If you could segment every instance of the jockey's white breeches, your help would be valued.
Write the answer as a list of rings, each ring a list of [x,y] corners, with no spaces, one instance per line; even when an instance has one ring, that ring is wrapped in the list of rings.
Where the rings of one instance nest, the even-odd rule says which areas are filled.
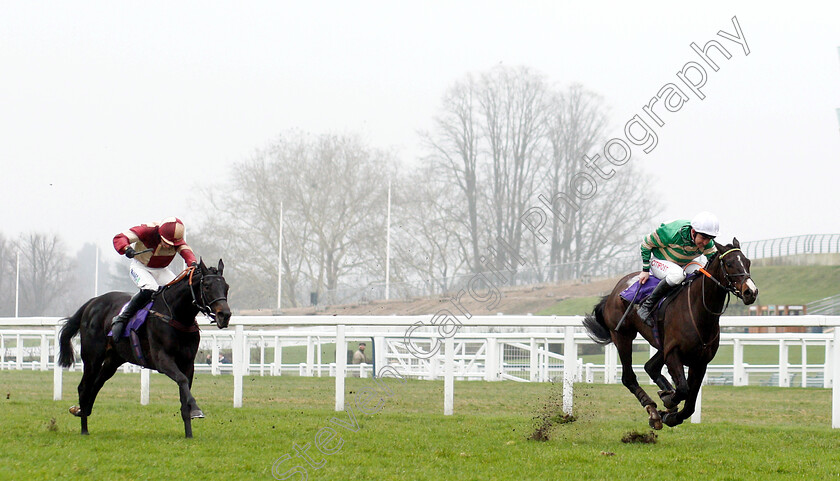
[[[133,258],[130,263],[129,272],[133,281],[140,289],[157,290],[160,286],[164,286],[176,278],[175,274],[167,267],[159,268],[150,268]]]
[[[691,274],[700,268],[706,265],[707,261],[706,257],[702,255],[696,258],[684,269],[677,264],[671,261],[663,260],[651,256],[650,261],[650,274],[659,279],[665,280],[669,286],[674,286],[680,283],[685,279],[687,274]]]

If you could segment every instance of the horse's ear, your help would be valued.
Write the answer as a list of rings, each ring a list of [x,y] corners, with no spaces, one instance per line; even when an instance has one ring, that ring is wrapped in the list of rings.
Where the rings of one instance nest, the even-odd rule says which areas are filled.
[[[223,272],[224,268],[224,264],[222,259],[220,258],[218,265],[218,273],[221,275]]]
[[[733,246],[736,248],[740,248],[740,244],[737,238],[733,237]]]
[[[208,270],[203,261],[203,258],[200,258],[199,261],[199,268],[200,268],[202,273],[205,274],[209,271]]]
[[[721,244],[720,244],[715,240],[713,240],[714,245],[718,253],[723,253],[725,249],[725,246]]]

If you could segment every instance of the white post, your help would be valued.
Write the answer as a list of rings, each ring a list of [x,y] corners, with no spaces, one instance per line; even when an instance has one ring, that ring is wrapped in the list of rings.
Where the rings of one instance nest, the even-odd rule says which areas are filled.
[[[608,384],[615,383],[617,378],[617,350],[614,344],[611,343],[605,346],[605,357],[606,361],[604,382]]]
[[[549,354],[550,352],[549,347],[549,343],[546,338],[544,341],[544,350],[541,363],[542,371],[540,380],[543,382],[548,382],[550,378],[549,371],[550,358]]]
[[[367,370],[368,364],[363,362],[359,365],[359,374],[360,378],[367,378]]]
[[[23,352],[23,342],[20,334],[16,334],[16,365],[15,369],[22,370]]]
[[[834,330],[832,356],[833,360],[832,375],[832,428],[840,428],[840,326],[835,325]]]
[[[275,336],[274,341],[274,371],[272,374],[276,376],[282,376],[282,341],[279,340],[279,336]]]
[[[150,370],[142,367],[141,372],[141,399],[140,401],[141,405],[149,405],[150,385]]]
[[[306,363],[307,367],[306,372],[306,377],[310,377],[313,375],[314,353],[314,341],[312,336],[307,336],[307,342]]]
[[[805,340],[802,340],[801,366],[801,377],[802,375],[801,383],[801,387],[806,388],[807,386],[807,346]]]
[[[734,339],[733,354],[733,386],[744,386],[746,385],[744,373],[745,372],[743,359],[744,347],[741,339]]]
[[[245,341],[244,326],[240,324],[235,326],[235,332],[233,342],[233,364],[234,386],[234,398],[233,402],[234,408],[242,407],[243,389],[243,382],[244,364],[246,361],[244,358],[244,345]]]
[[[44,371],[48,370],[49,354],[49,342],[46,334],[42,334],[41,337],[40,360],[40,370]]]
[[[833,354],[832,341],[828,339],[825,344],[825,352],[824,375],[824,385],[823,387],[827,389],[832,388],[833,368]]]
[[[779,376],[778,383],[779,387],[790,387],[790,383],[788,369],[788,346],[785,340],[783,339],[779,341]]]
[[[373,370],[373,374],[375,377],[377,369],[381,369],[387,365],[386,358],[387,360],[387,348],[384,336],[375,336],[374,339],[374,343],[373,347],[374,351],[374,361],[375,367]]]
[[[532,337],[530,340],[530,358],[529,362],[530,368],[530,381],[534,383],[537,379],[538,358],[536,339]]]
[[[345,402],[345,385],[346,363],[346,350],[345,325],[338,325],[336,328],[336,344],[335,351],[336,369],[335,386],[336,390],[335,411],[343,411]]]
[[[212,339],[211,369],[213,377],[220,374],[219,358],[219,350],[218,338],[213,334]]]
[[[573,415],[573,386],[577,371],[577,346],[575,342],[574,335],[575,329],[571,326],[564,327],[564,350],[563,355],[564,359],[563,392],[563,412],[568,415]]]
[[[390,260],[390,233],[391,201],[391,183],[389,179],[388,188],[388,200],[387,209],[386,232],[386,254],[385,277],[385,300],[389,300],[389,282]]]
[[[485,381],[493,381],[498,380],[498,368],[497,339],[489,336],[486,340],[485,355]]]
[[[278,276],[277,299],[277,309],[279,312],[281,308],[282,288],[282,253],[283,231],[283,204],[281,201],[280,206],[280,219],[278,249]]]
[[[55,328],[55,340],[54,363],[54,401],[58,401],[62,400],[62,369],[59,364],[59,339],[61,326],[57,325]]]
[[[264,377],[265,357],[265,342],[264,337],[260,336],[259,340],[260,344],[260,366],[259,370],[261,378],[263,375]]]
[[[317,368],[317,377],[322,377],[322,345],[320,335],[316,339],[316,350],[317,364],[316,362]],[[336,356],[338,356],[338,351],[336,351]]]
[[[445,338],[445,354],[444,377],[444,415],[452,415],[454,408],[454,372],[455,368],[454,363],[454,342],[453,335]],[[533,346],[533,338],[532,340],[532,348]],[[533,372],[533,365],[532,367],[532,374]]]
[[[585,366],[585,382],[590,384],[594,383],[593,363],[586,363]]]

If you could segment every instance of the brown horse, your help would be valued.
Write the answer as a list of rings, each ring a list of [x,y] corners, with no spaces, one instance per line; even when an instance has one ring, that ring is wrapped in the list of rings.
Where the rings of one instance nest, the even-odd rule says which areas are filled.
[[[606,296],[596,305],[592,314],[585,317],[584,324],[591,338],[600,345],[615,343],[622,365],[622,382],[637,398],[649,415],[649,425],[655,429],[661,429],[663,421],[667,426],[676,426],[693,414],[698,394],[709,363],[714,357],[719,346],[720,336],[719,318],[725,309],[731,293],[742,299],[745,305],[751,304],[757,299],[758,289],[750,276],[750,261],[741,250],[737,238],[730,245],[722,245],[715,242],[717,253],[709,260],[707,268],[700,271],[700,275],[687,279],[677,293],[668,297],[656,315],[656,330],[661,336],[656,335],[654,329],[646,325],[633,308],[628,312],[628,303],[619,294],[637,280],[638,272],[629,274],[621,279],[610,294]],[[632,344],[638,333],[659,351],[645,364],[645,370],[660,388],[659,395],[667,411],[658,411],[656,404],[640,386],[632,367]],[[667,365],[670,374],[676,385],[676,390],[661,373],[663,365]],[[686,401],[682,410],[677,410],[681,401]],[[626,318],[616,330],[626,311]],[[688,367],[688,377],[685,376],[684,367]]]

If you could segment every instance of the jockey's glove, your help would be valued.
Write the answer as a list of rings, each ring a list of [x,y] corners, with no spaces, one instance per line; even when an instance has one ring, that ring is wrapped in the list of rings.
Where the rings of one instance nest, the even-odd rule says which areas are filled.
[[[124,254],[127,258],[131,259],[131,258],[135,257],[136,253],[135,249],[132,247],[130,246],[126,248]]]

